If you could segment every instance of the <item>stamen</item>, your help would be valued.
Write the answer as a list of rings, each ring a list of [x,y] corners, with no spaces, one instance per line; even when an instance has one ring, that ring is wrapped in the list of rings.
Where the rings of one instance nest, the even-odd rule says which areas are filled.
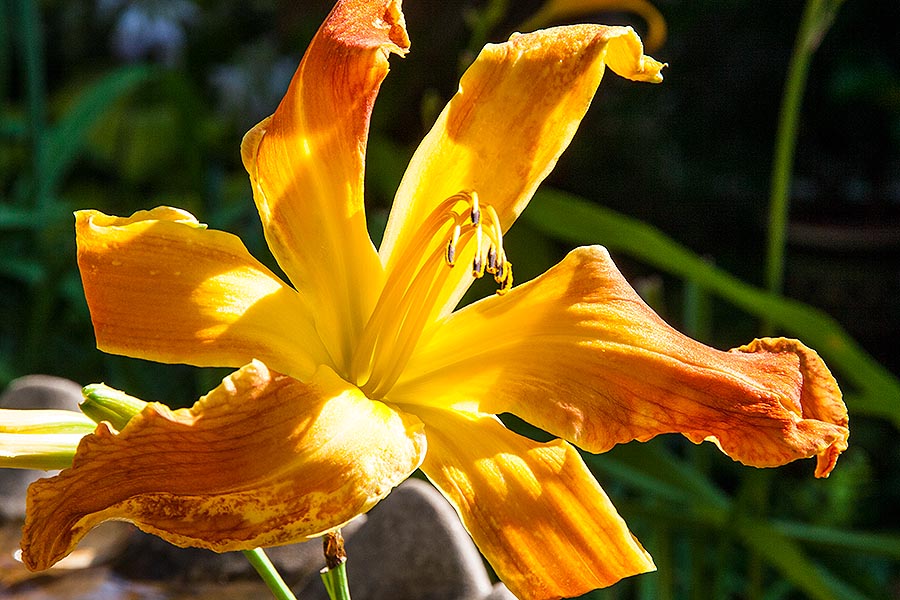
[[[512,264],[508,261],[503,264],[504,278],[503,276],[501,284],[496,293],[499,295],[503,295],[511,289],[513,285],[513,281]]]
[[[482,227],[477,225],[475,227],[475,254],[473,260],[472,275],[476,278],[482,277],[484,273],[484,264],[482,256],[483,236]]]
[[[456,224],[450,241],[447,247],[446,260],[448,266],[453,267],[455,263],[456,248],[458,243],[461,231],[460,225]]]
[[[497,253],[494,245],[491,245],[488,251],[487,258],[487,262],[486,271],[491,274],[495,276],[495,280],[497,273]]]
[[[483,276],[484,270],[484,264],[480,255],[476,254],[473,260],[472,272],[473,278],[479,278]]]
[[[426,333],[427,323],[447,294],[453,279],[449,271],[439,266],[442,261],[452,269],[460,256],[471,257],[472,277],[481,278],[488,271],[499,285],[496,293],[503,294],[512,287],[512,265],[507,261],[502,241],[502,225],[496,210],[490,205],[481,206],[477,192],[461,191],[438,204],[425,219],[414,235],[389,264],[388,280],[356,347],[351,366],[351,379],[372,398],[385,398],[401,375],[414,351]]]

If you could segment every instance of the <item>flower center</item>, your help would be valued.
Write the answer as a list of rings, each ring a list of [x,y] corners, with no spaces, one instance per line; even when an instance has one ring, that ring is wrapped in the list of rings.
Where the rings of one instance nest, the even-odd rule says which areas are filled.
[[[503,294],[511,288],[513,283],[512,266],[503,250],[501,222],[493,206],[480,204],[476,191],[460,191],[437,205],[404,248],[388,276],[385,286],[354,353],[351,368],[352,379],[370,398],[383,398],[400,376],[436,309],[458,258],[471,255],[471,276],[476,279],[490,273],[499,286],[496,293]]]

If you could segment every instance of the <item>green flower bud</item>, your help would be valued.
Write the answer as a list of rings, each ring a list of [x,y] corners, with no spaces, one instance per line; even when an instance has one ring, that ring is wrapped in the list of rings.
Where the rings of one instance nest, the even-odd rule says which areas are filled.
[[[115,429],[120,430],[124,428],[132,417],[140,413],[148,403],[101,383],[85,386],[82,391],[84,399],[80,406],[81,411],[97,423],[105,421],[111,424]]]

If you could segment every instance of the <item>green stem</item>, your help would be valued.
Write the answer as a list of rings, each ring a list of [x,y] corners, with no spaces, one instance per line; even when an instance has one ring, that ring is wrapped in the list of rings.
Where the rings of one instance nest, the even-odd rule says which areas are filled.
[[[321,576],[330,600],[350,600],[349,585],[346,572],[346,554],[343,538],[339,529],[326,533],[323,539],[323,547],[326,567],[320,571]]]
[[[47,111],[46,102],[46,84],[44,76],[44,60],[43,51],[44,37],[38,3],[30,0],[21,0],[18,4],[18,22],[22,63],[26,83],[30,140],[32,145],[32,170],[34,202],[33,208],[46,208],[50,200],[50,195],[43,180],[45,165],[45,144]]]
[[[786,238],[791,184],[800,112],[812,57],[833,19],[842,0],[808,0],[803,14],[789,65],[780,109],[770,186],[768,240],[766,262],[766,290],[779,295],[783,287]],[[765,330],[773,329],[770,322],[763,325]]]
[[[262,548],[243,551],[244,554],[271,591],[274,597],[279,600],[296,600],[295,596],[278,572]]]
[[[331,600],[350,600],[349,586],[346,571],[346,559],[333,568],[324,568],[320,573],[324,584]]]

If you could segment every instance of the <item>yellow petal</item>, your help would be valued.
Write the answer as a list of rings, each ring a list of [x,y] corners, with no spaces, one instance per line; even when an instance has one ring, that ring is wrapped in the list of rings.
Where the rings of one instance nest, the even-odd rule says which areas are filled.
[[[613,11],[625,11],[635,13],[646,21],[648,32],[644,41],[648,50],[652,51],[662,46],[667,36],[667,29],[665,20],[657,8],[647,0],[547,0],[528,20],[519,27],[523,30],[532,30],[593,13]]]
[[[76,215],[78,262],[99,348],[108,352],[169,363],[185,363],[200,366],[241,366],[256,357],[295,377],[308,379],[320,364],[327,364],[327,356],[310,319],[306,301],[250,255],[238,237],[224,232],[204,229],[189,213],[163,207],[124,218],[111,217],[95,211],[79,211]]]
[[[389,398],[395,402],[414,402],[421,398],[439,405],[465,407],[491,413],[512,413],[591,452],[604,452],[616,444],[636,440],[645,441],[661,433],[680,432],[696,443],[709,439],[735,460],[758,467],[781,465],[799,458],[818,456],[817,476],[826,476],[848,443],[847,414],[838,386],[819,356],[795,340],[759,340],[734,352],[720,352],[682,335],[663,322],[627,284],[603,247],[579,248],[549,272],[501,297],[492,297],[453,314],[435,333],[427,346],[417,351]]]
[[[320,534],[363,514],[418,467],[425,453],[425,439],[421,421],[367,398],[324,366],[308,385],[270,371],[256,361],[231,375],[192,408],[174,411],[152,403],[117,435],[102,423],[95,434],[84,438],[71,468],[52,478],[41,480],[30,486],[22,545],[24,563],[32,570],[44,570],[69,553],[88,530],[109,519],[129,520],[143,530],[180,546],[198,546],[220,552],[289,543]]]
[[[631,28],[583,25],[555,28],[522,35],[516,34],[507,43],[487,45],[461,79],[460,87],[414,155],[399,188],[380,252],[390,278],[410,260],[407,249],[421,246],[420,231],[424,223],[435,220],[429,215],[446,199],[462,191],[475,191],[483,205],[494,207],[504,233],[527,204],[540,182],[547,176],[573,136],[594,95],[607,64],[619,75],[637,80],[660,82],[662,64],[643,54],[640,39]],[[476,245],[472,242],[457,251],[460,265],[448,279],[434,305],[445,313],[451,311],[472,280],[470,268]],[[418,256],[442,255],[452,232],[452,225],[425,248],[412,252]]]
[[[382,269],[366,228],[363,200],[364,159],[371,111],[380,84],[388,70],[388,53],[404,54],[409,46],[399,0],[362,1],[340,1],[314,37],[277,111],[246,134],[242,146],[243,161],[251,177],[254,196],[270,248],[290,280],[317,304],[316,322],[336,364],[343,366],[353,343],[370,311],[381,284]]]
[[[418,412],[425,425],[430,448],[421,469],[455,507],[472,537],[500,578],[519,599],[532,600],[578,596],[596,588],[609,586],[623,578],[655,569],[651,558],[634,537],[574,448],[561,440],[542,445],[509,431],[495,418],[451,411],[428,409]]]

